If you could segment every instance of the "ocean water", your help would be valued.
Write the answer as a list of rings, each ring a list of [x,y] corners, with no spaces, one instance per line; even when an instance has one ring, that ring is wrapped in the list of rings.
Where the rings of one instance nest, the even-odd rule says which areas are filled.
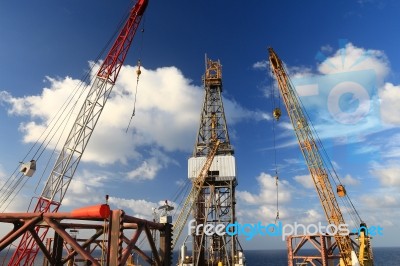
[[[244,252],[248,266],[288,266],[287,255],[287,250],[250,250]],[[373,249],[374,255],[374,266],[400,266],[400,247],[392,247],[384,248],[378,247]]]
[[[287,255],[287,250],[247,250],[244,251],[247,263],[247,266],[288,266]],[[375,247],[374,250],[374,266],[400,266],[400,247]],[[43,256],[39,255],[36,260],[35,266],[41,266],[43,263]],[[5,251],[0,252],[0,265],[7,265],[6,261],[2,260],[4,259]],[[178,254],[175,251],[174,256],[174,264],[175,266]],[[143,263],[140,265],[148,265]]]

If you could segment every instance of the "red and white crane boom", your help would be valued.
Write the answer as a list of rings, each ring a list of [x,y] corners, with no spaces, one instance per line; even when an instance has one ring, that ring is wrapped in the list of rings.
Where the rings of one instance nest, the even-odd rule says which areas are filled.
[[[141,20],[148,4],[148,0],[138,0],[131,10],[127,20],[102,64],[89,91],[63,147],[59,155],[48,179],[35,207],[34,212],[57,212],[66,194],[68,188],[98,121],[118,76]],[[24,234],[8,265],[33,265],[36,256],[39,250],[39,246],[35,239],[39,239],[43,240],[46,236],[49,227],[37,227],[29,233]]]

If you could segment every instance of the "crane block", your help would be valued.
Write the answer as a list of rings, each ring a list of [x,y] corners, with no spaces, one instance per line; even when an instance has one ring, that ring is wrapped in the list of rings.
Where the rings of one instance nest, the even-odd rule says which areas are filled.
[[[36,162],[35,160],[31,160],[31,161],[22,164],[20,170],[20,172],[24,174],[25,176],[32,177],[36,170]]]

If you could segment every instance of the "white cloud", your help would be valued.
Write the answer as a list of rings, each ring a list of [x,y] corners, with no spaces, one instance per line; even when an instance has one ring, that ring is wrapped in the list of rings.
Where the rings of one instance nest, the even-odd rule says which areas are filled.
[[[394,84],[390,83],[385,83],[383,87],[380,89],[381,109],[380,108],[382,121],[387,124],[400,125],[400,110],[399,106],[400,98],[400,85],[395,86]]]
[[[129,130],[125,132],[133,109],[136,84],[135,66],[123,66],[117,83],[105,107],[81,161],[93,162],[105,165],[120,162],[125,164],[131,159],[141,159],[146,162],[142,167],[143,171],[147,167],[149,178],[152,171],[156,170],[155,165],[150,163],[148,158],[141,158],[140,148],[151,146],[167,152],[180,151],[190,152],[193,142],[193,138],[197,130],[203,96],[203,88],[194,85],[176,67],[164,67],[153,70],[149,70],[142,67],[142,74],[139,81],[136,104],[136,111]],[[8,112],[13,115],[22,116],[28,116],[29,120],[21,124],[20,128],[25,142],[35,142],[50,123],[51,119],[79,82],[69,77],[56,79],[47,77],[48,86],[39,95],[20,97],[14,97],[6,92],[1,92],[1,102],[9,104]],[[254,118],[254,113],[240,106],[237,102],[224,98],[224,104],[228,121],[230,125],[247,118]],[[68,124],[59,122],[68,132],[73,123],[72,118]],[[82,98],[77,103],[73,115],[77,114],[82,103]],[[48,148],[54,147],[59,137],[55,136],[51,141]],[[62,139],[59,143],[65,143]],[[83,90],[79,88],[78,93]]]
[[[308,76],[313,75],[312,70],[310,67],[304,66],[286,66],[288,74],[291,79],[300,78]]]
[[[288,164],[291,165],[304,164],[304,161],[297,158],[286,158],[282,159]]]
[[[286,130],[287,131],[293,132],[294,135],[294,132],[292,124],[290,122],[282,121],[278,123],[278,127],[279,127]]]
[[[262,119],[267,121],[271,121],[272,119],[271,115],[267,113],[262,113],[261,115]]]
[[[300,184],[304,187],[310,189],[314,188],[315,186],[312,179],[310,175],[299,175],[294,177],[294,180]]]
[[[372,169],[371,173],[378,178],[381,184],[382,185],[387,187],[396,186],[400,186],[400,167],[397,165],[387,165],[383,166],[379,166]]]
[[[156,158],[150,158],[149,160],[143,161],[141,165],[137,168],[127,173],[127,177],[130,179],[135,180],[150,180],[154,179],[154,178],[161,167],[158,162]]]
[[[356,126],[361,132],[372,129],[373,131],[385,129],[380,127],[381,121],[390,124],[394,124],[398,125],[400,122],[399,118],[400,114],[397,105],[400,99],[399,87],[391,83],[382,83],[390,71],[390,64],[384,52],[379,50],[367,50],[363,48],[357,47],[350,43],[343,48],[338,50],[318,66],[319,73],[330,78],[330,74],[341,73],[348,73],[351,75],[352,71],[372,70],[375,75],[377,84],[373,84],[374,86],[378,85],[378,97],[371,95],[372,99],[369,98],[365,101],[360,101],[358,111],[363,108],[367,111],[371,109],[377,117],[367,117],[367,121]],[[377,100],[375,98],[379,98],[379,103],[380,111],[373,110],[374,106],[370,103]],[[348,116],[352,125],[355,117]],[[360,77],[367,80],[370,76]],[[347,122],[343,119],[336,117],[343,122]],[[354,111],[354,114],[359,113]]]
[[[366,221],[370,225],[379,225],[385,227],[384,236],[386,238],[385,232],[389,232],[391,228],[386,228],[397,224],[396,220],[397,221],[400,214],[400,210],[398,207],[400,203],[400,194],[399,187],[377,187],[372,191],[367,194],[361,195],[358,199],[359,203],[356,205],[362,207],[357,210],[362,215],[362,219]],[[398,232],[394,227],[394,232]]]
[[[266,119],[266,117],[264,113],[263,112],[259,112],[253,111],[246,109],[239,104],[234,100],[233,99],[229,99],[223,98],[224,111],[226,115],[227,123],[228,125],[232,125],[244,120],[249,119],[259,120]],[[199,109],[197,112],[199,118]],[[195,121],[198,123],[198,120]]]
[[[311,118],[320,139],[343,139],[335,144],[348,144],[362,141],[367,136],[388,129],[382,125],[382,121],[388,124],[399,124],[400,114],[396,105],[400,100],[399,86],[383,82],[390,70],[390,64],[384,52],[379,50],[367,50],[348,43],[345,47],[334,52],[318,65],[316,72],[306,66],[286,66],[292,80],[299,82],[298,86],[306,81],[313,82],[324,80],[326,84],[320,87],[316,96],[301,98],[307,111],[312,114],[318,113]],[[364,94],[342,99],[343,91],[338,87],[333,91],[324,89],[338,74],[350,74],[359,71],[373,71],[375,79],[368,75],[355,77],[362,78],[366,85],[373,84],[374,88],[378,85],[378,92],[373,91],[366,98]],[[278,143],[277,147],[285,147],[298,144],[293,138],[293,127],[286,121],[280,121],[277,126],[286,130],[281,136],[285,137],[284,143]],[[351,90],[355,93],[360,91],[353,81],[347,83],[352,85]],[[328,46],[322,49],[326,52],[332,48]],[[338,101],[332,101],[333,98],[342,100]],[[341,75],[342,79],[349,77]],[[347,85],[346,91],[351,88]]]
[[[379,152],[380,148],[379,146],[374,145],[370,144],[372,145],[366,145],[359,147],[356,148],[355,153],[358,154],[363,154],[370,153]]]
[[[329,53],[333,52],[333,47],[328,44],[320,47],[321,51]]]
[[[317,224],[317,223],[325,220],[325,217],[322,215],[321,210],[309,209],[310,210],[306,210],[299,218],[299,223],[306,224]]]
[[[110,206],[115,206],[120,209],[123,209],[129,215],[136,217],[145,219],[152,220],[153,216],[153,209],[158,207],[161,206],[157,203],[148,201],[141,199],[137,200],[133,199],[127,199],[115,197],[110,197],[108,202],[112,205]]]
[[[149,154],[150,154],[150,158],[145,158],[136,168],[128,172],[126,175],[128,179],[135,180],[151,180],[155,178],[159,170],[164,168],[171,164],[179,165],[178,162],[170,158],[164,153],[156,149],[152,149]]]
[[[339,49],[317,66],[317,71],[313,71],[309,68],[303,66],[288,67],[290,75],[296,86],[318,83],[317,95],[301,98],[307,111],[312,114],[317,113],[319,114],[311,117],[313,123],[321,139],[335,139],[344,138],[343,144],[356,143],[367,136],[389,129],[382,124],[383,122],[389,125],[398,125],[400,114],[396,104],[400,101],[399,86],[389,83],[384,84],[384,80],[390,71],[390,64],[384,52],[379,50],[367,50],[348,43],[344,48]],[[373,75],[356,75],[354,79],[360,79],[362,86],[378,86],[377,93],[371,88],[370,94],[362,94],[359,85],[352,81],[353,73],[362,73],[356,71],[371,71]],[[350,78],[345,87],[336,86],[334,90],[327,90],[328,84],[338,78],[348,78],[347,73]],[[285,122],[278,125],[293,132],[290,124]],[[353,92],[353,97],[341,98],[344,94],[343,88],[347,92]],[[288,139],[285,144],[277,144],[282,147],[296,144]],[[336,76],[339,72],[343,76]],[[350,138],[347,136],[355,136]]]
[[[0,212],[6,212],[10,213],[17,212],[26,212],[27,210],[27,202],[31,202],[29,201],[32,200],[25,196],[18,196],[20,197],[16,197],[11,201],[13,202],[8,202],[3,206],[1,206]],[[7,205],[7,209],[6,207]]]
[[[69,208],[76,208],[78,207],[105,203],[105,195],[107,194],[104,190],[104,183],[110,178],[107,174],[91,171],[84,171],[81,173],[77,173],[71,181],[68,190],[62,203],[64,207]]]
[[[247,191],[236,191],[238,199],[242,200],[244,203],[252,205],[276,204],[276,195],[277,191],[276,188],[276,182],[275,177],[265,173],[261,173],[256,179],[259,186],[258,194],[251,193]],[[291,198],[290,187],[287,181],[283,180],[278,182],[279,188],[279,201],[283,203],[284,202],[288,202]]]
[[[135,67],[129,66],[123,66],[116,84],[82,158],[82,162],[92,162],[101,166],[106,166],[118,162],[124,164],[124,168],[132,165],[131,171],[125,171],[124,176],[131,180],[150,180],[155,178],[160,170],[171,164],[179,164],[171,157],[171,152],[178,151],[190,152],[193,146],[193,139],[197,130],[204,93],[203,88],[192,84],[176,67],[165,67],[154,70],[149,70],[142,67],[142,74],[139,82],[136,105],[136,114],[127,133],[126,129],[132,113],[134,98],[134,91],[136,84]],[[20,126],[24,142],[34,143],[51,123],[51,119],[80,81],[69,77],[57,79],[46,77],[46,86],[39,95],[19,97],[14,97],[8,92],[0,92],[0,103],[7,107],[10,115],[21,116],[27,119]],[[109,173],[93,172],[93,165],[86,164],[91,171],[76,172],[63,202],[63,208],[69,209],[87,205],[97,204],[105,201],[104,197],[107,192],[103,185],[110,181]],[[262,114],[257,114],[242,107],[234,100],[224,99],[225,112],[230,126],[244,119],[260,119]],[[15,200],[6,211],[24,211],[29,200],[22,197],[23,201]],[[72,119],[67,123],[61,119],[58,124],[66,128],[64,139],[72,125]],[[76,102],[76,107],[72,112],[74,117],[79,111],[82,101],[74,98],[70,102]],[[59,136],[55,134],[47,148],[53,148],[58,140]],[[138,215],[149,218],[148,214],[134,208]],[[76,93],[83,92],[81,87]],[[60,144],[65,142],[62,138]]]
[[[354,46],[352,43],[348,43],[345,47],[336,51],[333,55],[329,57],[318,66],[318,71],[322,74],[330,74],[361,70],[374,70],[375,73],[378,79],[378,81],[382,81],[384,77],[388,74],[389,70],[389,64],[387,59],[385,55],[382,51],[376,50],[366,50],[366,49]]]
[[[389,195],[391,194],[383,195],[379,195],[373,194],[375,195],[365,195],[361,196],[361,200],[365,206],[368,206],[368,208],[374,209],[387,208],[391,209],[389,208],[397,207],[399,203],[397,195]]]
[[[264,61],[259,61],[253,64],[253,69],[262,70],[267,69],[269,62],[266,60],[262,60]]]
[[[345,185],[357,185],[361,182],[358,179],[354,178],[349,174],[345,175],[347,176],[341,178],[342,183]]]

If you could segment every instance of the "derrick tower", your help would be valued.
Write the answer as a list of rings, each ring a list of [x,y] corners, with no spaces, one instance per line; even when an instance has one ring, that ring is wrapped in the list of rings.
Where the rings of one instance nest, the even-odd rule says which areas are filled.
[[[226,225],[235,222],[235,188],[237,185],[234,151],[230,143],[228,131],[221,94],[222,90],[222,67],[219,61],[212,61],[206,57],[206,67],[203,81],[205,92],[204,102],[201,113],[200,124],[196,142],[192,156],[188,162],[188,175],[190,179],[194,180],[198,175],[214,143],[219,140],[219,145],[212,163],[198,198],[196,199],[193,210],[193,217],[196,221],[195,226],[211,224],[215,226],[222,224]],[[239,258],[238,249],[237,236],[221,235],[216,234],[210,235],[205,234],[203,230],[204,227],[200,227],[197,234],[193,232],[193,265],[216,265],[221,262],[225,265],[234,265]]]

